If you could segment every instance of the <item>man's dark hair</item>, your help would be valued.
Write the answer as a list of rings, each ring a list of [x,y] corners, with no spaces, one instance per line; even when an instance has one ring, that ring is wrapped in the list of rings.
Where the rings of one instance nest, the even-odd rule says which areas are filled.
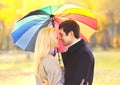
[[[75,38],[79,38],[80,34],[80,28],[78,24],[73,20],[67,20],[63,22],[59,25],[59,29],[63,29],[63,30],[66,34],[67,36],[69,32],[73,31]]]

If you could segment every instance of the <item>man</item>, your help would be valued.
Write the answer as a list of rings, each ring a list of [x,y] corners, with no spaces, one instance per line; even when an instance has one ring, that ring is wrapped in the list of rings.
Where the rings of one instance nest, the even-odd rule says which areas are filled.
[[[93,78],[94,72],[94,57],[92,53],[88,47],[86,45],[83,39],[80,38],[80,30],[79,26],[75,21],[71,20],[67,20],[67,21],[62,22],[59,27],[60,33],[60,37],[61,35],[60,39],[62,40],[64,46],[69,46],[68,50],[67,51],[62,53],[62,57],[65,69],[65,84],[63,85],[92,85]],[[84,79],[84,83],[82,84],[79,83]]]

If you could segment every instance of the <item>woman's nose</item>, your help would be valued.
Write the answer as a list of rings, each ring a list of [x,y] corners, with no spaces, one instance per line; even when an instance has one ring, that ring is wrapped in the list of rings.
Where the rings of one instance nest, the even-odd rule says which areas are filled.
[[[61,36],[60,37],[59,35],[58,40],[61,40]]]

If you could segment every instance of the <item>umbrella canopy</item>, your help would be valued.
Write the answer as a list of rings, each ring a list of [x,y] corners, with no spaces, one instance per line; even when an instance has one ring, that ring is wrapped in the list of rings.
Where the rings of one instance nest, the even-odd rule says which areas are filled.
[[[71,4],[66,4],[62,5],[55,5],[44,7],[40,9],[33,11],[29,13],[18,21],[19,22],[16,22],[15,26],[11,34],[13,41],[14,44],[19,47],[26,51],[28,51],[33,52],[34,50],[36,39],[38,33],[40,29],[47,27],[55,27],[57,31],[60,23],[65,20],[71,19],[76,21],[80,26],[80,36],[85,40],[89,40],[89,39],[96,30],[97,21],[94,16],[89,10],[81,8],[81,7]],[[65,49],[61,42],[59,43],[61,44],[59,50],[59,51],[63,51],[61,50]]]

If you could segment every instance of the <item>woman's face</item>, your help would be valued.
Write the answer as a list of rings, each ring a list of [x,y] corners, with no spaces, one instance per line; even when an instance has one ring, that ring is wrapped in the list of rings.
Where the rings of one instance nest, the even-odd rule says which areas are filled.
[[[55,35],[55,42],[54,43],[56,48],[60,47],[59,46],[59,39],[57,33]]]

